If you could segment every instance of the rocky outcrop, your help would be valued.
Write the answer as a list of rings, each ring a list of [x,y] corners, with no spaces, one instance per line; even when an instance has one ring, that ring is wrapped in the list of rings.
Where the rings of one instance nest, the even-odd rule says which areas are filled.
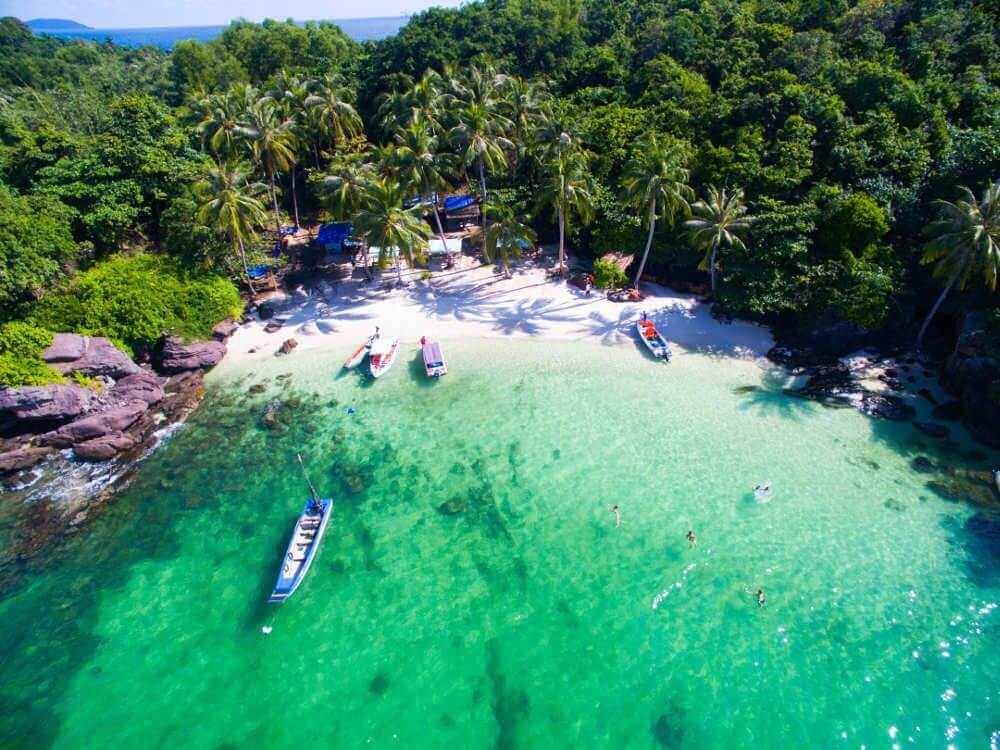
[[[797,388],[786,389],[785,393],[790,396],[814,401],[828,407],[856,408],[869,417],[894,421],[904,421],[914,418],[915,410],[902,399],[896,396],[868,391],[859,384],[848,367],[842,363],[836,365],[816,367],[805,385]]]
[[[208,341],[185,344],[179,337],[167,336],[164,340],[158,359],[158,368],[163,372],[170,374],[213,367],[221,360],[226,351],[226,344],[220,341]]]
[[[219,341],[224,341],[230,337],[237,329],[239,325],[235,319],[230,317],[216,324],[212,330],[212,337]]]
[[[989,351],[987,337],[982,320],[975,316],[969,316],[966,320],[954,350],[945,362],[941,377],[942,385],[958,396],[963,421],[973,434],[982,441],[994,447],[1000,448],[1000,361]]]
[[[148,371],[143,370],[117,381],[110,391],[111,398],[120,402],[140,400],[150,405],[156,404],[163,400],[165,394],[159,377]]]
[[[73,452],[78,458],[89,461],[107,461],[123,451],[132,449],[138,444],[138,440],[135,436],[116,431],[100,437],[95,438],[73,445]]]
[[[134,400],[104,410],[69,423],[50,433],[40,436],[39,444],[64,448],[78,443],[103,437],[123,431],[135,423],[148,407],[147,402],[140,400]]]
[[[15,450],[0,454],[0,473],[11,473],[33,467],[39,463],[55,449],[50,447],[24,446]]]
[[[62,373],[70,373],[74,372],[93,377],[101,376],[117,379],[139,372],[139,368],[126,353],[118,349],[105,338],[84,336],[70,333],[55,333],[52,345],[42,353],[42,359]]]
[[[785,366],[812,366],[832,363],[837,359],[864,347],[869,342],[870,332],[857,324],[844,320],[834,319],[809,328],[778,331],[780,345],[768,353],[767,357]]]
[[[53,384],[44,386],[0,389],[0,420],[19,422],[21,427],[29,427],[33,424],[60,423],[80,416],[88,411],[97,399],[96,393],[88,388],[74,384]]]

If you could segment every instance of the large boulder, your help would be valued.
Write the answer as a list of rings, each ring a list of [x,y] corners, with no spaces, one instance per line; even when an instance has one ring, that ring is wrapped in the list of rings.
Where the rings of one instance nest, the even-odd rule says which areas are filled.
[[[980,317],[969,315],[966,320],[954,350],[946,361],[941,374],[942,385],[958,395],[963,421],[976,437],[993,447],[1000,447],[1000,361],[990,356],[986,333],[983,329],[984,322]]]
[[[109,341],[102,337],[91,337],[70,333],[55,333],[52,345],[42,353],[42,359],[61,372],[66,373],[76,372],[89,376],[104,376],[118,379],[138,372],[140,369],[125,352],[118,349]]]
[[[118,402],[141,400],[150,405],[158,403],[163,400],[165,393],[158,376],[151,372],[144,370],[128,376],[116,382],[110,392],[111,399]]]
[[[149,406],[145,401],[137,399],[76,420],[58,429],[55,433],[42,436],[41,441],[46,444],[64,447],[68,444],[74,444],[94,439],[125,430],[138,420]]]
[[[224,341],[236,331],[239,325],[234,318],[230,317],[218,323],[212,328],[212,337],[220,341]]]
[[[226,353],[226,346],[224,342],[214,340],[185,344],[179,337],[166,336],[159,357],[159,369],[169,374],[212,367],[218,363]]]
[[[23,446],[17,449],[0,454],[0,473],[11,473],[35,466],[54,450],[50,447]]]
[[[90,461],[105,461],[109,460],[122,451],[131,449],[137,445],[137,441],[133,436],[119,432],[115,432],[76,444],[72,447],[74,454],[80,459]]]
[[[0,389],[0,416],[22,423],[59,423],[78,417],[89,410],[97,397],[93,390],[74,384],[53,384],[42,386]]]

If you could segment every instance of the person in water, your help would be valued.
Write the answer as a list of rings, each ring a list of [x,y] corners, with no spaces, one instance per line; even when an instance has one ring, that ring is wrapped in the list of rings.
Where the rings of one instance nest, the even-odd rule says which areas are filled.
[[[425,346],[427,344],[427,340],[425,336],[422,336],[420,340],[420,344],[423,346]]]
[[[697,542],[695,533],[693,530],[689,530],[686,537],[692,547],[697,546]]]
[[[755,596],[759,607],[763,608],[766,604],[766,597],[764,592],[762,588],[758,588]]]
[[[376,325],[375,330],[373,337],[373,339],[377,340],[380,336],[380,327]]]
[[[611,512],[615,515],[616,519],[616,528],[620,527],[621,523],[620,508],[616,503],[615,505],[609,505],[608,507]]]

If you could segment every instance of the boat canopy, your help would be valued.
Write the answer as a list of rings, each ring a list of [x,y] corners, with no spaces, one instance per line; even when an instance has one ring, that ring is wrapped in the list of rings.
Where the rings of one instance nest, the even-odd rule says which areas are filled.
[[[422,350],[425,367],[441,367],[444,362],[443,355],[439,343],[433,342],[424,345]]]

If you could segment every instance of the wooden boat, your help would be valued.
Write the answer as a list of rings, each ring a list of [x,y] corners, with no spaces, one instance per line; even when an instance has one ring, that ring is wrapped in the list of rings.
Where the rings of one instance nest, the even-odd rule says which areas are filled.
[[[447,374],[447,367],[441,349],[440,344],[436,342],[427,342],[426,339],[422,339],[422,352],[426,375],[435,378]]]
[[[671,355],[671,348],[669,343],[664,336],[659,333],[651,321],[640,319],[637,323],[637,330],[640,337],[646,346],[656,358],[668,360]]]
[[[307,573],[317,553],[332,513],[333,503],[332,499],[309,499],[297,521],[273,590],[269,598],[269,603],[281,603],[288,599],[299,586]]]
[[[388,339],[380,338],[373,343],[369,353],[370,360],[369,366],[372,377],[378,378],[385,374],[395,361],[398,353],[399,345],[398,339]]]
[[[353,368],[360,364],[368,353],[373,342],[373,337],[369,337],[366,342],[359,346],[345,362],[344,364],[344,368],[349,369]]]

